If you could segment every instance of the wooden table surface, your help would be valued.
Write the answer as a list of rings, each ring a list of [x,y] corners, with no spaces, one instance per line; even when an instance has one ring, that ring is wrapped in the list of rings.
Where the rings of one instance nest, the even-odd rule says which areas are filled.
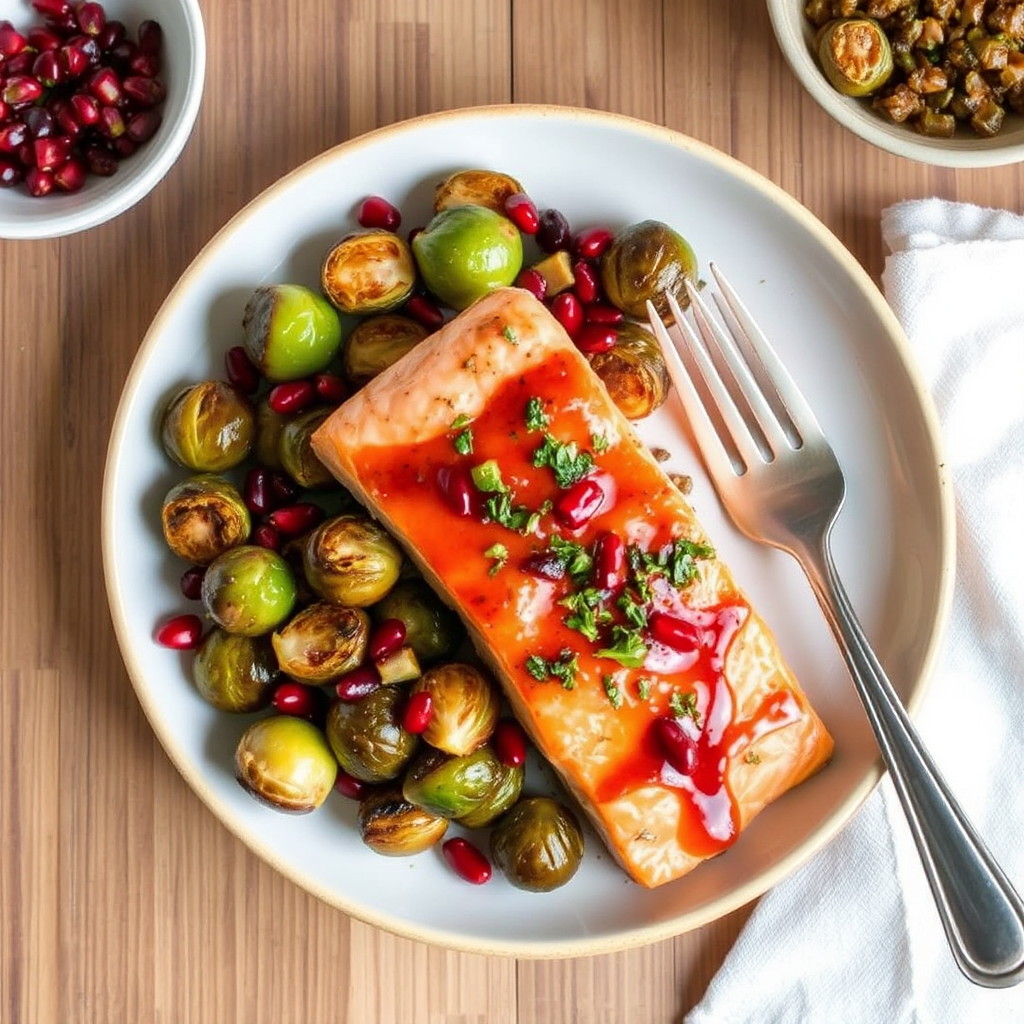
[[[805,95],[777,50],[762,0],[306,0],[290,6],[268,0],[204,0],[209,56],[205,99],[195,131],[179,163],[151,196],[110,224],[58,241],[0,242],[0,1021],[4,1024],[285,1024],[328,1020],[356,1024],[678,1023],[704,990],[751,908],[698,931],[639,950],[587,959],[534,962],[453,953],[390,936],[324,905],[264,865],[220,824],[179,777],[148,727],[122,665],[109,620],[101,574],[100,491],[108,433],[127,369],[156,309],[201,246],[243,205],[280,176],[324,149],[375,127],[434,110],[514,101],[568,104],[621,112],[678,129],[731,154],[786,189],[824,222],[878,280],[883,261],[878,215],[887,204],[906,197],[934,195],[1021,210],[1024,182],[1022,167],[962,172],[930,168],[881,153],[839,128]]]

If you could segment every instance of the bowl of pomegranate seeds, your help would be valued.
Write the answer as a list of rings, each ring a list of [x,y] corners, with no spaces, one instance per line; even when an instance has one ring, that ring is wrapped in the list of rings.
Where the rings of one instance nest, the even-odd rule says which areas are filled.
[[[128,0],[0,0],[0,238],[33,239],[63,236],[94,227],[124,212],[148,194],[173,166],[192,131],[200,104],[205,74],[205,33],[197,0],[175,0],[156,5]]]

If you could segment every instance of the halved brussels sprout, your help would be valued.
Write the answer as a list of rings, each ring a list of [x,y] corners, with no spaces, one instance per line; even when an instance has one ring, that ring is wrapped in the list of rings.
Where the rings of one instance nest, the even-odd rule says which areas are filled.
[[[467,754],[484,744],[491,736],[497,723],[500,710],[501,695],[496,683],[473,665],[461,663],[447,663],[430,668],[412,686],[412,692],[425,691],[431,695],[432,713],[423,738],[435,748],[456,755]]]
[[[294,813],[307,813],[319,807],[331,792],[337,775],[337,763],[322,731],[305,719],[287,715],[275,715],[255,722],[246,729],[239,742],[235,756],[235,775],[240,784],[257,799],[278,810]]]
[[[279,453],[280,437],[289,417],[275,411],[265,396],[256,404],[256,434],[253,447],[253,454],[257,462],[268,469],[278,470],[283,469]]]
[[[497,779],[488,796],[472,810],[458,819],[459,823],[468,828],[483,828],[493,823],[507,810],[513,806],[520,797],[525,777],[525,770],[523,766],[508,766],[499,761]]]
[[[256,419],[254,409],[246,395],[229,383],[218,381],[203,381],[181,389],[166,406],[161,423],[161,440],[166,453],[180,465],[201,472],[219,472],[237,466],[250,454],[256,434]]]
[[[197,690],[206,701],[219,710],[234,713],[247,713],[257,711],[269,705],[278,675],[278,665],[269,640],[265,637],[250,637],[230,633],[215,627],[207,633],[196,652],[192,667],[192,677]]]
[[[398,619],[404,623],[406,634],[406,643],[411,646],[421,665],[428,665],[452,654],[462,640],[463,628],[457,615],[445,605],[421,578],[400,579],[372,609],[373,618],[377,623],[390,619]]]
[[[852,17],[833,20],[820,30],[818,40],[818,56],[824,73],[836,90],[846,96],[857,97],[867,96],[881,88],[891,76],[894,66],[892,50],[887,35],[879,23],[868,17]]]
[[[325,370],[341,346],[342,331],[337,312],[325,299],[304,286],[289,284],[279,284],[257,288],[246,305],[243,316],[244,344],[249,357],[268,381],[278,382],[302,378]]]
[[[414,804],[446,818],[459,819],[471,814],[487,802],[496,788],[504,781],[504,767],[489,746],[483,746],[469,754],[458,756],[450,755],[427,746],[409,765],[402,784],[403,798]]]
[[[351,233],[331,248],[324,260],[321,269],[321,287],[328,300],[342,312],[357,315],[385,312],[401,305],[411,295],[416,279],[416,266],[408,243],[397,234],[383,230],[372,229]]]
[[[283,424],[278,441],[278,454],[281,465],[293,480],[305,489],[322,489],[336,485],[337,481],[316,455],[310,444],[310,436],[320,426],[333,410],[327,407],[316,407],[298,414]]]
[[[349,335],[342,352],[342,366],[346,376],[354,386],[360,387],[391,365],[413,348],[429,334],[428,328],[412,318],[398,314],[382,314],[366,318],[355,327]]]
[[[665,295],[672,294],[684,309],[690,304],[685,288],[686,280],[696,281],[697,269],[696,257],[691,247],[681,234],[665,223],[654,220],[646,220],[624,227],[616,235],[600,259],[601,282],[608,300],[626,314],[642,321],[647,319],[646,301],[650,300],[664,320],[672,319]]]
[[[328,714],[326,725],[328,741],[341,767],[349,774],[362,781],[376,783],[394,780],[402,773],[418,746],[420,738],[402,728],[402,715],[406,698],[404,688],[381,686],[367,696],[353,703],[341,701],[334,704]]]
[[[611,398],[629,420],[639,420],[648,416],[660,407],[667,397],[670,381],[666,364],[659,345],[652,333],[639,324],[627,321],[616,327],[616,344],[610,351],[587,356],[592,368],[605,386]]]
[[[402,565],[402,553],[389,534],[369,517],[356,513],[346,513],[324,521],[309,536],[303,548],[303,561],[306,577],[310,585],[322,598],[352,607],[366,607],[380,600],[397,581]]]
[[[245,542],[251,529],[251,518],[243,499],[235,487],[228,480],[213,474],[203,474],[178,483],[167,493],[162,506],[161,516],[164,539],[173,553],[194,564],[206,565],[227,550]]]
[[[274,551],[255,545],[240,545],[221,554],[209,564],[203,579],[201,597],[204,608],[215,623],[228,632],[255,637],[270,632],[290,616],[295,603],[297,590],[295,579],[286,561]]]
[[[358,816],[359,829],[364,842],[377,853],[387,856],[405,856],[418,854],[437,844],[446,833],[449,823],[447,819],[432,813],[405,800],[399,788],[389,788],[381,791],[372,792],[360,801]]]
[[[366,652],[370,628],[368,615],[360,609],[349,608],[329,602],[318,602],[305,608],[293,616],[270,637],[281,671],[301,681],[316,684],[325,684],[360,665]]]
[[[573,877],[581,863],[584,850],[583,834],[575,815],[561,803],[548,797],[531,797],[520,800],[497,822],[491,834],[490,848],[492,859],[513,886],[529,891],[546,892],[562,886]]]
[[[522,185],[515,179],[504,173],[479,169],[467,169],[452,174],[436,188],[434,200],[435,213],[454,206],[467,205],[483,206],[503,214],[505,210],[505,202],[510,196],[524,191]]]

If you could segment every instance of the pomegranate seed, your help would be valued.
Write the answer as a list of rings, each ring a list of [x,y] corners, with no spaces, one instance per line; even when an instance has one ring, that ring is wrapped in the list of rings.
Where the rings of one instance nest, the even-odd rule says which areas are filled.
[[[347,396],[347,386],[345,380],[336,374],[321,373],[314,376],[312,380],[315,391],[320,398],[333,405],[340,404]]]
[[[667,762],[677,771],[686,776],[692,775],[697,766],[697,744],[674,717],[659,717],[654,720],[652,725],[657,743]]]
[[[42,107],[31,107],[23,112],[22,119],[30,134],[35,139],[48,138],[54,134],[55,120],[50,111]]]
[[[180,580],[180,588],[183,595],[190,600],[199,600],[201,597],[201,591],[202,583],[206,570],[204,566],[192,566],[183,573]]]
[[[61,37],[55,32],[43,26],[35,26],[27,32],[27,45],[33,50],[39,53],[58,50],[62,43]]]
[[[34,148],[32,142],[26,140],[18,149],[15,155],[26,170],[35,166]]]
[[[29,131],[25,124],[18,122],[13,122],[0,128],[0,151],[8,153],[14,153],[29,139]]]
[[[24,175],[24,171],[21,164],[9,159],[0,159],[0,187],[7,188],[12,187],[20,183],[23,179]]]
[[[357,219],[359,224],[364,227],[395,231],[399,228],[401,221],[400,211],[388,201],[382,197],[374,195],[366,198],[359,207]]]
[[[571,235],[569,223],[563,214],[556,209],[546,209],[539,215],[539,224],[536,239],[539,246],[543,251],[549,254],[568,247]]]
[[[267,523],[263,523],[256,526],[252,532],[251,538],[251,542],[256,545],[274,551],[279,551],[282,545],[281,536],[280,531],[271,524]]]
[[[431,694],[424,689],[410,694],[403,711],[402,726],[405,731],[417,735],[422,734],[429,726],[433,711],[433,704]]]
[[[85,156],[89,171],[98,176],[111,177],[118,169],[118,161],[111,153],[98,147],[93,146],[86,149]]]
[[[16,30],[9,21],[0,23],[0,54],[5,58],[13,57],[22,52],[28,43],[26,37]]]
[[[606,228],[598,227],[579,232],[572,240],[572,250],[574,255],[586,259],[597,259],[605,252],[613,237],[612,232]]]
[[[274,494],[280,504],[289,504],[295,501],[301,490],[297,484],[284,472],[273,472],[271,479],[271,486]]]
[[[52,172],[45,171],[32,167],[25,173],[25,183],[31,195],[38,197],[47,195],[53,190],[54,184]]]
[[[492,870],[490,863],[484,854],[464,838],[456,837],[445,841],[441,847],[445,860],[456,874],[464,880],[475,885],[484,884],[491,878]]]
[[[444,324],[444,315],[438,305],[426,296],[414,295],[406,303],[405,310],[410,316],[431,330],[436,330]]]
[[[138,144],[124,133],[108,140],[108,146],[113,154],[119,159],[124,159],[133,155],[138,150]]]
[[[524,234],[535,235],[539,229],[540,216],[536,206],[530,197],[524,193],[514,193],[506,198],[504,205],[505,212],[508,217]]]
[[[111,107],[115,106],[120,100],[123,94],[122,84],[115,72],[110,67],[101,67],[90,76],[86,84],[87,90],[102,103]]]
[[[382,685],[379,674],[374,666],[366,665],[355,669],[341,677],[335,684],[335,691],[338,699],[348,703],[353,703],[362,699],[372,693]]]
[[[155,54],[159,52],[162,45],[163,31],[159,22],[148,18],[140,23],[138,31],[138,46],[143,52]]]
[[[245,478],[243,489],[243,499],[246,506],[253,514],[261,516],[270,512],[276,504],[271,485],[271,472],[263,467],[253,467],[248,472]]]
[[[594,518],[605,503],[605,492],[598,482],[591,477],[586,477],[570,487],[555,503],[554,511],[558,519],[565,525],[572,529],[578,529]]]
[[[259,374],[243,346],[239,345],[228,349],[225,355],[225,367],[227,376],[230,383],[237,388],[247,394],[253,394],[258,390],[260,382]]]
[[[103,7],[98,3],[91,0],[79,4],[75,10],[77,24],[82,33],[92,37],[98,36],[106,24],[106,16]]]
[[[6,122],[11,115],[11,109],[8,104],[1,100],[0,101],[0,124]]]
[[[34,61],[36,54],[33,49],[28,48],[20,54],[7,60],[4,65],[4,71],[8,80],[16,76],[25,75],[30,75],[32,64]],[[4,76],[0,74],[0,82]]]
[[[515,281],[516,286],[524,289],[529,292],[539,301],[543,301],[546,295],[547,287],[546,279],[537,271],[531,268],[526,268],[520,272]]]
[[[109,49],[108,54],[111,61],[122,69],[127,68],[131,60],[138,52],[138,46],[127,38]]]
[[[45,19],[46,26],[53,31],[65,37],[71,36],[78,32],[78,25],[77,20],[73,11],[69,11],[66,15],[59,17],[51,17]]]
[[[269,523],[284,535],[289,537],[300,535],[319,523],[323,519],[324,513],[319,505],[309,502],[302,502],[277,509],[268,516]]]
[[[405,624],[401,619],[391,618],[382,621],[371,633],[368,643],[368,654],[371,660],[378,661],[400,649],[405,642],[407,633]]]
[[[316,398],[316,391],[312,382],[306,379],[283,382],[270,390],[268,397],[268,403],[273,410],[279,414],[286,415],[300,412],[310,406]]]
[[[271,702],[274,708],[281,713],[301,718],[312,719],[316,717],[320,709],[319,695],[313,688],[294,681],[289,680],[279,684],[275,689]]]
[[[501,763],[510,767],[519,767],[525,763],[527,750],[525,733],[519,723],[512,719],[499,719],[491,738],[492,747],[496,756]]]
[[[195,614],[182,614],[168,620],[157,629],[156,638],[157,642],[163,646],[177,650],[193,649],[197,647],[202,638],[203,629],[202,620]]]
[[[97,126],[100,132],[112,140],[116,140],[123,136],[126,130],[126,125],[121,112],[117,107],[102,105],[99,110],[99,115]],[[134,153],[134,148],[130,151]]]
[[[350,799],[359,801],[370,788],[370,784],[358,779],[339,768],[337,774],[334,787],[337,792]]]
[[[47,17],[61,18],[71,13],[71,5],[65,0],[31,0],[31,4],[34,9],[41,14]]]
[[[89,61],[83,49],[79,46],[65,45],[57,52],[61,69],[65,78],[71,79],[80,77],[89,68]]]
[[[51,103],[51,112],[58,125],[64,134],[75,139],[82,131],[82,126],[76,117],[74,109],[69,100],[61,99]]]
[[[584,309],[584,316],[586,321],[594,324],[613,325],[621,323],[624,319],[624,313],[616,307],[609,304],[597,302],[587,305]]]
[[[581,259],[576,261],[573,266],[574,284],[574,290],[580,302],[586,305],[595,302],[599,296],[599,285],[597,275],[592,264],[586,260]]]
[[[438,472],[438,482],[446,502],[451,509],[459,516],[473,516],[477,514],[479,503],[479,493],[473,483],[470,468],[464,464],[448,467],[441,467]]]
[[[35,160],[35,166],[41,171],[53,171],[64,163],[68,157],[72,144],[72,140],[62,136],[36,139],[33,144]]]
[[[82,93],[76,93],[71,96],[69,102],[75,118],[82,127],[86,127],[96,124],[99,119],[99,107],[97,102],[92,96]]]
[[[161,68],[161,58],[156,54],[150,54],[140,51],[136,51],[127,62],[127,69],[134,75],[149,79],[155,79]]]
[[[72,156],[54,171],[54,183],[56,188],[62,191],[71,193],[79,190],[85,185],[88,173],[86,164],[82,159]]]
[[[78,35],[69,40],[67,45],[72,46],[79,50],[86,59],[88,67],[97,67],[100,65],[102,54],[99,44],[95,39],[82,35]]]
[[[132,116],[127,122],[126,131],[129,137],[135,142],[142,143],[149,141],[159,128],[162,121],[162,115],[154,111],[142,111]]]
[[[615,590],[625,581],[626,549],[624,541],[618,534],[607,532],[598,537],[595,547],[595,585],[600,590]]]
[[[1,95],[4,102],[13,107],[21,106],[33,103],[43,95],[43,86],[39,81],[26,75],[15,75],[8,78]]]
[[[126,27],[122,21],[110,19],[96,36],[96,41],[101,50],[105,52],[120,44],[126,38]]]
[[[648,628],[653,639],[681,652],[687,653],[698,650],[701,645],[701,636],[696,626],[680,618],[664,612],[653,612],[648,619]]]
[[[570,338],[574,338],[583,325],[583,308],[577,297],[571,292],[562,292],[553,299],[551,305],[551,312],[563,327]]]
[[[122,88],[126,96],[142,107],[154,107],[163,101],[166,95],[166,90],[162,83],[155,78],[136,75],[131,75],[126,77],[122,83]]]
[[[607,352],[614,348],[617,337],[617,333],[614,327],[598,323],[585,323],[579,330],[573,339],[577,347],[586,354],[594,354]]]

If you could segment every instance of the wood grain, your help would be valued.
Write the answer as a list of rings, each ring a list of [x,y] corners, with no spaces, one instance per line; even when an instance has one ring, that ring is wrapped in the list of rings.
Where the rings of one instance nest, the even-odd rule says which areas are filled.
[[[147,199],[109,225],[60,241],[0,242],[0,909],[0,1020],[5,1024],[278,1024],[330,1020],[352,1024],[547,1024],[559,1022],[676,1024],[700,997],[751,908],[692,934],[624,953],[579,960],[530,962],[453,953],[380,932],[323,905],[259,861],[219,824],[184,784],[153,737],[123,670],[105,607],[99,547],[100,490],[108,434],[121,387],[145,329],[170,288],[203,243],[264,187],[311,156],[354,135],[427,111],[512,101],[573,104],[615,111],[668,125],[730,153],[791,193],[823,221],[877,279],[884,261],[878,215],[893,200],[931,194],[1020,210],[1024,188],[1022,167],[960,172],[926,167],[878,152],[837,126],[804,94],[775,47],[762,0],[559,0],[308,0],[286,17],[271,0],[234,4],[205,1],[210,66],[203,107],[192,139],[172,173]]]

